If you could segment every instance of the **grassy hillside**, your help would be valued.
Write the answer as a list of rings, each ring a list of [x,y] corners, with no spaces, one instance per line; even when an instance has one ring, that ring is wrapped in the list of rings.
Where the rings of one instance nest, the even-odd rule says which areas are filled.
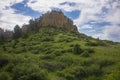
[[[103,41],[98,39],[94,39],[83,34],[78,33],[67,30],[61,28],[57,28],[48,26],[49,27],[44,27],[40,29],[38,33],[30,34],[28,37],[24,38],[18,38],[20,39],[10,41],[3,44],[0,44],[0,80],[119,80],[120,78],[120,43],[115,43],[111,41]]]

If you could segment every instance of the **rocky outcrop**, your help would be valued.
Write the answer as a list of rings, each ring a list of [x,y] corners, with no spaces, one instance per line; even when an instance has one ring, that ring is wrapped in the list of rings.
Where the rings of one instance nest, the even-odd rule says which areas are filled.
[[[46,12],[48,13],[44,14],[40,17],[40,21],[39,26],[41,27],[42,25],[42,27],[46,26],[50,26],[63,27],[70,30],[75,31],[77,31],[77,28],[74,24],[73,26],[73,21],[65,16],[62,12],[58,11],[52,11],[50,12]]]

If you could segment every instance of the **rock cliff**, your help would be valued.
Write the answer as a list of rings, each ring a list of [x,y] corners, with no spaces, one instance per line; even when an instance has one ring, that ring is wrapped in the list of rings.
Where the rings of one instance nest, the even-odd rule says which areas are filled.
[[[74,24],[73,26],[73,21],[65,16],[62,12],[58,11],[53,11],[49,12],[46,12],[48,13],[44,14],[40,17],[40,21],[39,26],[43,26],[42,27],[46,26],[50,26],[63,27],[70,30],[75,31],[77,31],[77,28]]]

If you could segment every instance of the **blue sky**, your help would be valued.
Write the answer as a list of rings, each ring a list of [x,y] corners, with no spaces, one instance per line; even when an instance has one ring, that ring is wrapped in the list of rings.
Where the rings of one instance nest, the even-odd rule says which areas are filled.
[[[120,11],[120,0],[1,0],[0,3],[0,27],[5,29],[9,29],[12,30],[16,24],[20,25],[21,26],[28,23],[29,19],[33,18],[37,18],[48,11],[55,10],[60,10],[68,17],[73,20],[75,25],[77,25],[79,31],[95,38],[105,39],[115,41],[120,42],[120,15],[119,17]]]

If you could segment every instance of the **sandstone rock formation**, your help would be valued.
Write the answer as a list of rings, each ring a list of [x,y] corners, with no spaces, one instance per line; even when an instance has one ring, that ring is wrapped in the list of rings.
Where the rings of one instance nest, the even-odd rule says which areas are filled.
[[[49,12],[46,12],[48,13],[44,14],[40,17],[40,21],[39,26],[41,27],[42,25],[42,27],[46,26],[50,26],[63,27],[70,30],[75,31],[77,31],[77,28],[74,24],[73,26],[73,21],[65,16],[64,15],[62,12],[58,11],[53,11]]]

